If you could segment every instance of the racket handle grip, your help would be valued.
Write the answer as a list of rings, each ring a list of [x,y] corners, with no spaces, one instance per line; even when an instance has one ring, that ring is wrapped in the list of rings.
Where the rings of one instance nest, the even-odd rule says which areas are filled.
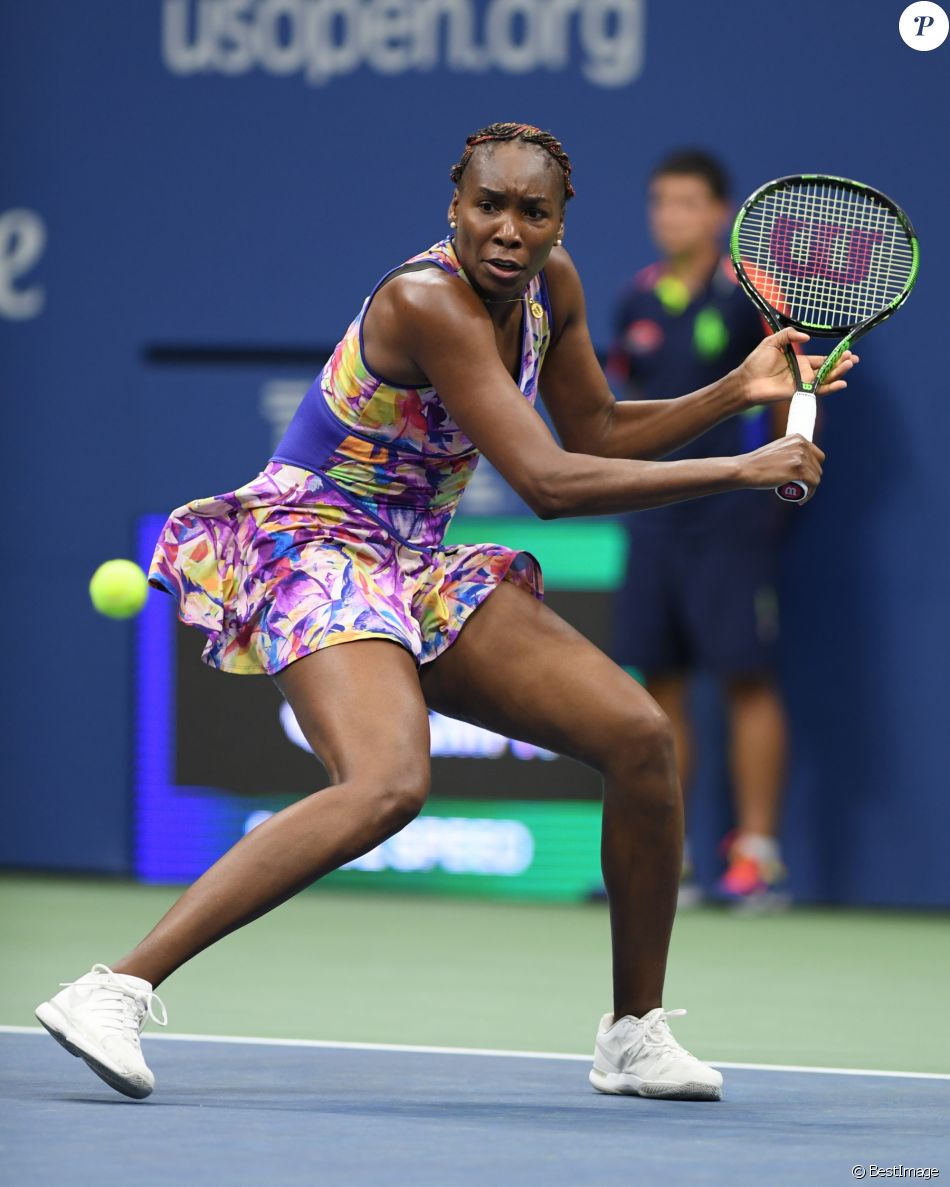
[[[817,401],[814,393],[799,391],[794,395],[790,405],[786,431],[786,436],[799,434],[809,441],[813,440],[817,411]],[[782,501],[795,502],[802,502],[809,493],[807,485],[798,481],[790,481],[775,488],[775,492]]]

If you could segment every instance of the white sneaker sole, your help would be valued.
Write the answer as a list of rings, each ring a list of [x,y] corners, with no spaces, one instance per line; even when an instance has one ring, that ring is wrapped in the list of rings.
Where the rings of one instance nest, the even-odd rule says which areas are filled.
[[[604,1073],[593,1067],[589,1075],[590,1084],[598,1091],[607,1094],[632,1095],[657,1099],[703,1101],[720,1101],[722,1091],[720,1086],[697,1082],[687,1082],[679,1084],[645,1081],[631,1073]]]
[[[71,1027],[67,1016],[51,1002],[44,1002],[35,1009],[35,1016],[53,1038],[73,1056],[83,1059],[89,1068],[113,1089],[133,1099],[143,1099],[149,1096],[155,1085],[140,1074],[121,1072],[107,1061],[107,1057],[85,1036]]]

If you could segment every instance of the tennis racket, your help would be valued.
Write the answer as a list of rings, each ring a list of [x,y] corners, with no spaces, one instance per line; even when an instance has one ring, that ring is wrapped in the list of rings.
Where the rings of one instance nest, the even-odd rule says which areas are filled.
[[[817,407],[815,393],[841,356],[858,338],[893,314],[907,298],[916,281],[919,267],[919,243],[908,217],[892,199],[866,185],[838,177],[806,174],[781,177],[760,187],[741,205],[732,230],[729,249],[739,282],[775,332],[788,325],[811,335],[841,338],[810,383],[803,382],[794,350],[785,351],[797,387],[789,409],[787,433],[813,439]],[[809,494],[806,484],[792,480],[775,489],[781,499],[799,503]]]

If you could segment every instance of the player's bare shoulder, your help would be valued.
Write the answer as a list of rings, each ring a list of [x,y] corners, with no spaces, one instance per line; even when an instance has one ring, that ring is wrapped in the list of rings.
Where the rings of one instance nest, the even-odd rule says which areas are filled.
[[[461,315],[466,313],[484,315],[484,307],[468,284],[459,276],[431,264],[418,267],[409,267],[394,274],[378,291],[373,303],[378,309],[409,325],[418,324],[419,319],[426,320],[430,314],[448,311]]]
[[[425,383],[429,379],[420,360],[430,357],[433,350],[465,353],[479,333],[490,331],[490,321],[484,306],[472,289],[461,277],[432,266],[408,269],[393,276],[378,290],[363,320],[363,342],[366,359],[372,369],[398,382],[409,384]]]
[[[581,279],[573,260],[566,248],[562,246],[553,248],[544,269],[544,275],[547,283],[552,313],[552,334],[555,341],[568,323],[579,317],[584,318],[584,294]]]

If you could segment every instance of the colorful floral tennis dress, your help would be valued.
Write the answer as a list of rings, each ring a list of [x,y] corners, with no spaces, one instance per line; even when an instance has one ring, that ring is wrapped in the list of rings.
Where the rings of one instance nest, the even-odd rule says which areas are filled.
[[[323,647],[364,638],[385,638],[403,644],[420,664],[433,660],[456,639],[467,617],[502,580],[511,580],[542,596],[541,570],[532,555],[493,544],[443,546],[445,533],[480,454],[454,422],[432,386],[396,386],[370,370],[363,354],[362,323],[372,298],[396,268],[377,285],[306,396],[269,464],[252,482],[232,492],[188,503],[171,514],[156,547],[149,575],[150,584],[178,598],[180,619],[208,633],[204,661],[227,672],[268,675]],[[524,296],[520,391],[533,404],[550,330],[550,308],[543,272],[531,282]],[[438,267],[467,281],[449,238],[406,263]]]

